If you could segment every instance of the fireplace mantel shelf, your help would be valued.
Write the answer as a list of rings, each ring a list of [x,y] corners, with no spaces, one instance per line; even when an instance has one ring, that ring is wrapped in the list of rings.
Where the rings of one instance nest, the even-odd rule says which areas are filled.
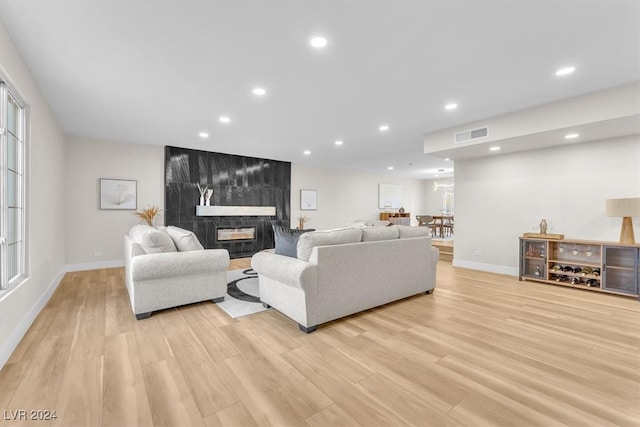
[[[276,216],[276,208],[272,206],[204,206],[196,205],[196,216]]]

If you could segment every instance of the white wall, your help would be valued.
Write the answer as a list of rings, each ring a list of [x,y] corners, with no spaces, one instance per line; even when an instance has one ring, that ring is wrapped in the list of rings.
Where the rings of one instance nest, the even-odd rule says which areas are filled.
[[[122,143],[75,137],[69,137],[66,146],[66,159],[68,166],[65,178],[65,205],[69,207],[66,211],[66,262],[68,270],[81,270],[109,266],[123,265],[123,235],[135,224],[143,222],[134,215],[132,210],[99,210],[99,178],[137,180],[137,208],[141,209],[154,204],[164,209],[164,147],[160,146],[131,143]],[[164,224],[162,213],[156,220],[156,225]]]
[[[456,161],[455,192],[455,206],[456,226],[454,256],[454,265],[516,275],[518,263],[518,238],[525,232],[538,232],[537,226],[542,218],[546,219],[551,229],[547,232],[564,234],[566,238],[618,241],[621,224],[621,218],[609,218],[605,216],[605,198],[640,197],[640,135],[629,137],[505,155],[491,156],[478,159]],[[635,232],[638,237],[639,220],[635,219]]]
[[[0,291],[0,367],[5,363],[39,312],[46,303],[61,279],[64,265],[64,201],[61,195],[64,191],[64,136],[40,90],[6,30],[4,24],[0,20],[0,75],[18,94],[27,105],[28,126],[27,131],[27,163],[26,167],[27,185],[26,203],[27,213],[26,223],[27,235],[27,280],[7,291]]]
[[[378,183],[402,185],[403,189],[402,207],[411,214],[411,225],[418,225],[414,215],[422,214],[426,208],[425,203],[425,180],[396,177],[390,174],[371,174],[338,169],[315,167],[296,164],[292,164],[291,226],[295,228],[298,224],[296,218],[302,214],[312,218],[304,227],[319,229],[326,229],[344,227],[348,223],[358,220],[378,220],[380,212],[385,210],[378,208]],[[311,189],[317,191],[317,211],[300,211],[300,189]]]

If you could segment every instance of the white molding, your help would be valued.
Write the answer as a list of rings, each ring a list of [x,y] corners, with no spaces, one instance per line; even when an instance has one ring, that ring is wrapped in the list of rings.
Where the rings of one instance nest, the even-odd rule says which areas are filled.
[[[469,261],[464,260],[460,260],[454,259],[452,263],[453,267],[458,267],[482,271],[513,276],[518,276],[518,269],[513,267],[496,265]]]
[[[37,317],[45,306],[64,277],[64,271],[60,271],[53,281],[22,319],[17,326],[5,339],[0,346],[0,370],[4,366]],[[28,285],[26,281],[24,285]]]
[[[196,208],[196,216],[276,216],[276,208],[272,206],[202,206],[198,205]]]
[[[84,263],[72,264],[65,265],[64,272],[71,272],[91,270],[109,268],[115,268],[124,266],[124,262],[123,258],[118,260],[111,260],[95,262]]]

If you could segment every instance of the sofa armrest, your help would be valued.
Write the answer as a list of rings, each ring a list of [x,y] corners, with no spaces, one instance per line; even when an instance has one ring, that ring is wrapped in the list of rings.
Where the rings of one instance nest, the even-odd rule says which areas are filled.
[[[181,277],[219,271],[228,269],[230,258],[227,250],[221,249],[209,249],[205,250],[182,252],[171,252],[151,254],[136,256],[131,259],[131,273],[133,281],[138,281],[174,277]]]
[[[252,268],[259,274],[289,286],[296,287],[306,291],[316,287],[317,279],[317,266],[313,264],[294,258],[275,254],[267,252],[259,252],[252,257],[251,264]]]

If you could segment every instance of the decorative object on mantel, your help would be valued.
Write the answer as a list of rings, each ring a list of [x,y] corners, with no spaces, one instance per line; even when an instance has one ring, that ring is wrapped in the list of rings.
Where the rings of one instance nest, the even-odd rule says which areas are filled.
[[[212,196],[213,193],[213,189],[207,189],[206,192],[205,198],[206,198],[205,202],[205,206],[210,206],[210,200]]]
[[[154,205],[155,206],[148,206],[144,209],[136,211],[134,215],[142,219],[149,225],[153,227],[154,225],[154,220],[161,210],[158,206]]]
[[[606,199],[606,215],[609,217],[623,217],[619,243],[635,245],[635,239],[632,221],[632,217],[640,217],[640,198],[621,198],[617,199]]]
[[[539,226],[540,230],[540,234],[546,235],[548,226],[546,219],[542,219],[540,222]]]
[[[400,213],[405,213],[405,209],[402,207],[400,207],[398,211]]]
[[[303,215],[302,215],[298,217],[297,216],[298,221],[298,225],[297,229],[299,230],[303,230],[304,228],[305,223],[309,221],[310,219],[311,218]]]
[[[206,186],[202,187],[198,182],[197,187],[199,191],[200,195],[199,205],[202,206],[206,205],[205,204],[205,196],[208,190],[208,186]]]

